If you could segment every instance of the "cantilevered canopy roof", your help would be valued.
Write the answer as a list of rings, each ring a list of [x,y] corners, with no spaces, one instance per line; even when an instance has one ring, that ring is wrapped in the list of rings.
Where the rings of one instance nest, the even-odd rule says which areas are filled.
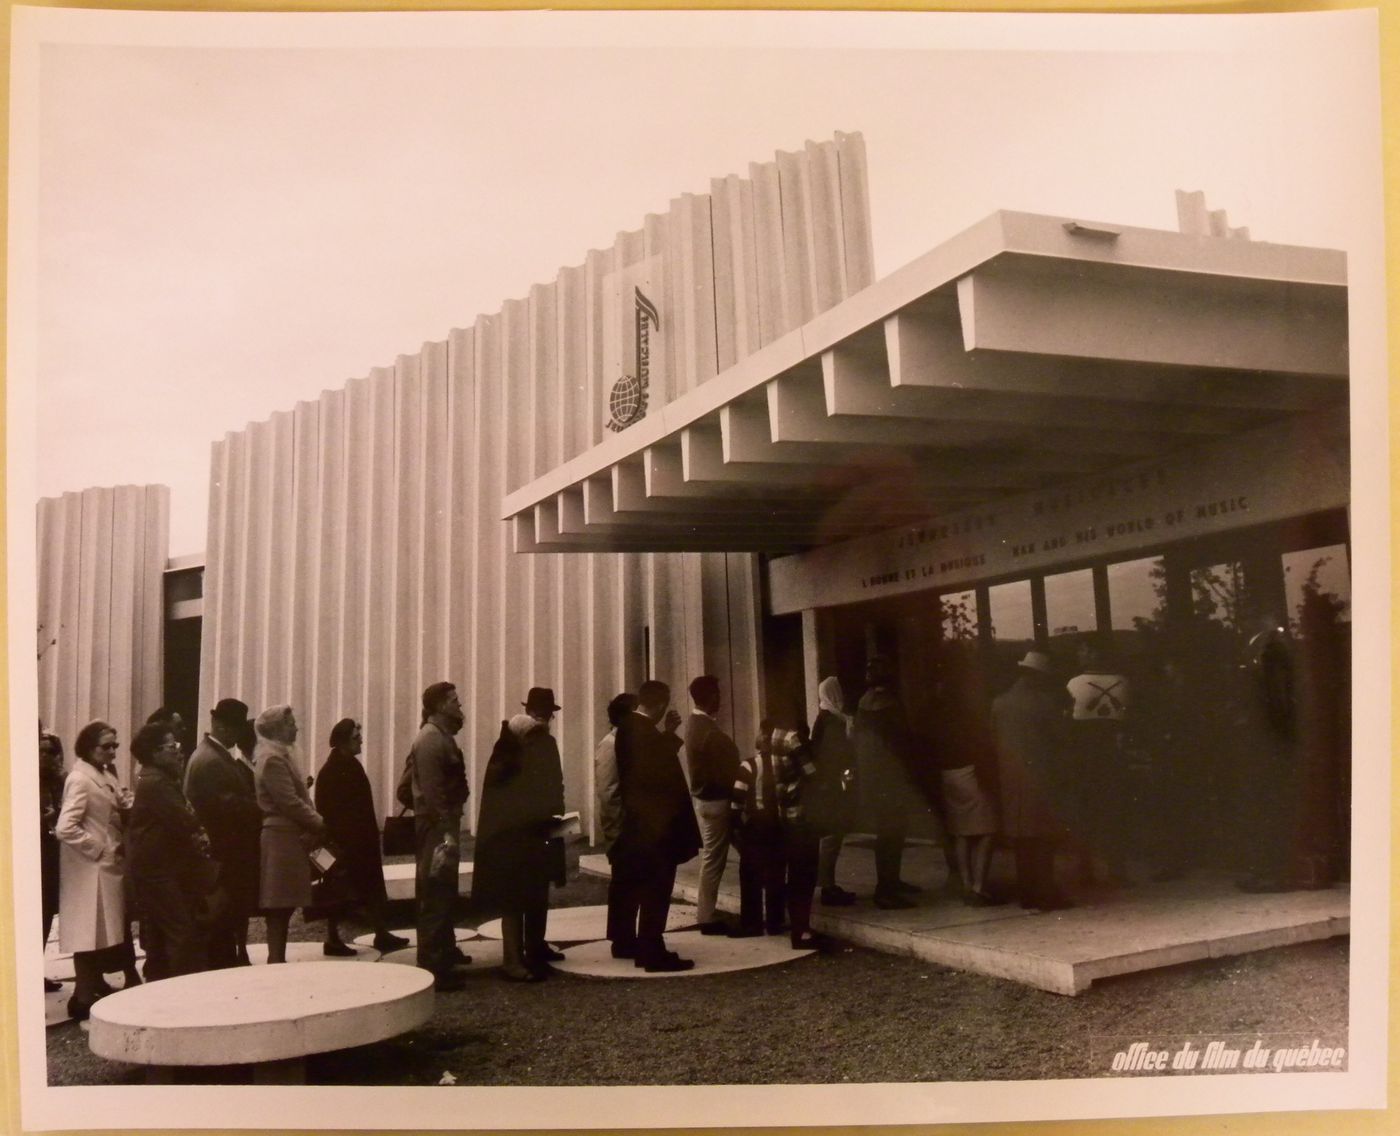
[[[1000,212],[504,499],[517,551],[796,551],[882,530],[1183,448],[1346,399],[1348,374],[1346,264],[1341,252]]]

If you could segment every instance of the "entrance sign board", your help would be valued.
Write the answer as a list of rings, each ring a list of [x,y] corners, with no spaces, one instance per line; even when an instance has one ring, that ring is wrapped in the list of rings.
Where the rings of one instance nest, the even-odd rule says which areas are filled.
[[[1167,543],[1344,506],[1349,498],[1346,407],[1328,413],[1223,440],[1173,457],[1125,467],[1113,473],[955,513],[930,522],[770,561],[768,568],[772,610],[781,614],[931,589],[961,587],[995,578],[1112,555],[1128,556]]]

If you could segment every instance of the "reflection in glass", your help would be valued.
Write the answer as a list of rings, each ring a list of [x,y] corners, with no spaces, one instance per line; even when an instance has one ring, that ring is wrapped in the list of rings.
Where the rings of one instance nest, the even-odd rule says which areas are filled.
[[[1029,579],[994,586],[989,589],[989,607],[992,637],[1000,642],[1017,641],[1030,641],[1034,639],[1034,624],[1031,595],[1031,585]]]
[[[1350,621],[1350,590],[1348,554],[1346,544],[1327,546],[1285,553],[1282,558],[1287,609],[1290,629],[1294,635],[1304,635],[1320,626]]]
[[[1111,564],[1106,568],[1112,630],[1139,630],[1149,627],[1160,627],[1165,623],[1166,601],[1166,572],[1162,557],[1150,557]]]
[[[1092,570],[1084,569],[1045,577],[1044,584],[1048,630],[1051,637],[1096,631],[1097,621]]]
[[[975,640],[978,635],[978,624],[976,594],[974,590],[945,594],[939,598],[942,639],[949,641]]]
[[[1192,569],[1190,575],[1192,607],[1194,616],[1215,622],[1233,630],[1243,630],[1246,613],[1246,588],[1244,567],[1241,563],[1230,561]]]

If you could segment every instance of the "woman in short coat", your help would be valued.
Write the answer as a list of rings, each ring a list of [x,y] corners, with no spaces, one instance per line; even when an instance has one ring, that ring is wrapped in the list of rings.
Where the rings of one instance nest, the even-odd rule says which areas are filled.
[[[299,732],[292,707],[283,704],[265,710],[257,719],[255,726],[259,739],[255,749],[257,801],[264,814],[260,848],[260,905],[264,910],[267,929],[269,963],[284,963],[287,932],[293,910],[311,903],[311,879],[308,852],[319,844],[324,834],[324,821],[313,805],[292,746]]]

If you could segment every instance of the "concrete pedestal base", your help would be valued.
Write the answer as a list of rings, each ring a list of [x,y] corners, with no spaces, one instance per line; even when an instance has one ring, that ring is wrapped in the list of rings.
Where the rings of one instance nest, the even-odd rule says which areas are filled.
[[[426,1022],[433,1010],[432,974],[414,967],[345,967],[328,961],[226,969],[168,979],[111,995],[93,1005],[88,1042],[94,1054],[113,1060],[149,1066],[253,1065],[258,1083],[287,1083],[305,1074],[298,1064],[306,1055],[368,1044],[401,1034]]]

